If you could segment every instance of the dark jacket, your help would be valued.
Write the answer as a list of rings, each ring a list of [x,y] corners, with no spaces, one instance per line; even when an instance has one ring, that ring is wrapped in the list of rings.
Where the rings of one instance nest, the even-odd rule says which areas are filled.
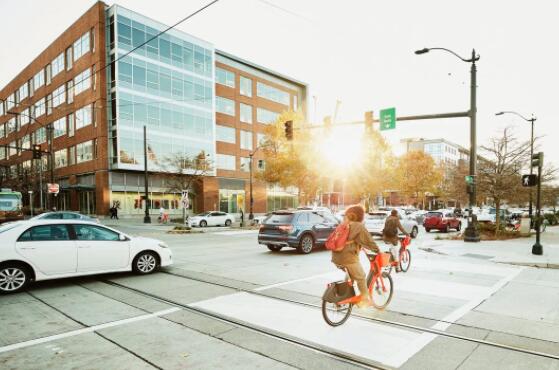
[[[379,249],[369,233],[361,222],[350,222],[350,230],[348,240],[344,249],[338,252],[332,251],[332,262],[337,265],[347,265],[359,262],[359,254],[361,247],[371,250],[375,253],[379,253]]]
[[[390,215],[392,216],[387,217],[383,231],[383,240],[394,245],[397,245],[399,240],[398,237],[398,230],[407,235],[407,233],[401,224],[398,216],[394,216]]]

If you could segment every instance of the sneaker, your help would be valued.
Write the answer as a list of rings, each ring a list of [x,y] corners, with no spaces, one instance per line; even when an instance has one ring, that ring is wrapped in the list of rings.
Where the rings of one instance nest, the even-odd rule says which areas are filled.
[[[367,308],[372,306],[372,303],[370,298],[368,297],[362,297],[360,301],[357,304],[358,307],[361,308]]]

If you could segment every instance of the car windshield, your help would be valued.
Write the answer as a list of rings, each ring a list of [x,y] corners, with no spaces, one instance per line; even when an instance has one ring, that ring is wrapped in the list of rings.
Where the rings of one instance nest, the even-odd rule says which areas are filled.
[[[424,216],[429,217],[442,217],[442,213],[440,212],[429,212]]]
[[[367,217],[367,219],[376,220],[382,220],[388,217],[386,213],[369,213]]]
[[[290,223],[293,219],[293,213],[283,213],[277,214],[275,213],[269,216],[265,221],[266,223],[271,224],[271,223],[278,224],[285,224]]]

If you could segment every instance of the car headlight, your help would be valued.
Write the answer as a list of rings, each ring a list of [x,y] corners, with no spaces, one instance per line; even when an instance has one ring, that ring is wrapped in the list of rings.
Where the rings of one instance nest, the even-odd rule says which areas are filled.
[[[164,248],[169,248],[167,244],[163,242],[159,242],[158,245],[159,247]]]

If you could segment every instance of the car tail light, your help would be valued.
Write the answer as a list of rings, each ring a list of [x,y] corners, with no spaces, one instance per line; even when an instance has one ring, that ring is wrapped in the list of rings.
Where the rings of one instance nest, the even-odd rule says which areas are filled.
[[[291,225],[281,225],[283,226],[278,226],[278,229],[287,233],[289,233],[293,230],[293,226]]]

